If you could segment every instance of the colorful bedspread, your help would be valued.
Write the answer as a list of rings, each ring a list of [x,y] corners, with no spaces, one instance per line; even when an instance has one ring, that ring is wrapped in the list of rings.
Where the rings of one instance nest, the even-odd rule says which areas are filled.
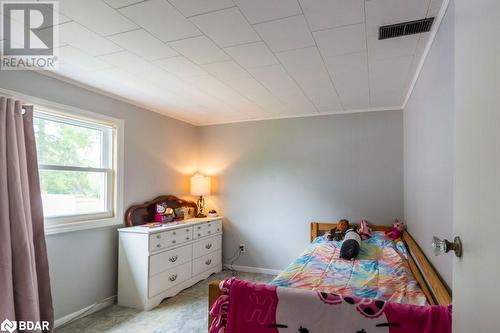
[[[451,306],[424,306],[387,302],[365,298],[349,297],[344,297],[334,294],[302,289],[284,288],[263,284],[257,284],[232,278],[221,282],[220,286],[223,293],[212,307],[210,314],[214,319],[210,328],[209,333],[357,333],[451,333]]]
[[[329,241],[323,236],[316,238],[299,257],[270,283],[282,287],[302,288],[343,295],[371,298],[400,303],[417,304],[426,304],[426,298],[414,279],[407,262],[408,253],[402,241],[395,242],[385,237],[383,232],[373,232],[370,239],[362,241],[361,251],[357,259],[353,261],[344,260],[339,258],[340,247],[343,242]]]

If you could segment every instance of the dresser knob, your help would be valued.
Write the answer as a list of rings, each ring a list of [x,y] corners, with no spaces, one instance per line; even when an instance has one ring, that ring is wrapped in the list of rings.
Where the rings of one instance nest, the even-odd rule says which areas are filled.
[[[155,245],[158,247],[156,248],[161,248],[162,245],[160,244]]]
[[[161,239],[161,235],[157,235],[156,237],[157,239]]]
[[[208,234],[211,234],[211,231],[209,229]]]
[[[217,232],[221,231],[219,230],[221,229],[217,228]]]
[[[208,224],[208,227],[211,227],[211,224]]]
[[[176,240],[172,240],[172,243],[175,244],[176,242]]]
[[[206,249],[210,249],[212,246],[212,244],[210,243],[205,246]]]
[[[169,261],[173,263],[173,262],[177,261],[178,257],[179,256],[175,255],[171,257],[170,256]]]
[[[209,260],[205,261],[206,266],[207,265],[210,265],[212,261],[210,258]]]
[[[199,238],[201,235],[200,233],[197,234]]]
[[[176,234],[175,230],[172,234],[175,235],[176,235]]]
[[[186,229],[186,232],[189,232],[190,230],[191,229]]]
[[[199,226],[196,228],[201,229],[201,227]]]
[[[186,236],[186,240],[189,240],[191,238],[187,237]]]
[[[170,276],[169,279],[171,282],[175,281],[177,279],[178,275],[176,274],[174,274]]]

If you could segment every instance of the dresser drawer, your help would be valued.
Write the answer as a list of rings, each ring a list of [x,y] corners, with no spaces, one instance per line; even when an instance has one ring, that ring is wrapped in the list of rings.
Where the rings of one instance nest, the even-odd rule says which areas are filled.
[[[209,236],[222,232],[222,221],[220,220],[210,222],[201,224],[194,226],[194,232],[193,239],[196,239],[204,237]]]
[[[151,252],[159,250],[180,244],[192,240],[193,227],[185,227],[163,232],[150,235],[149,250]]]
[[[174,267],[170,270],[161,273],[154,276],[150,278],[149,285],[149,298],[153,297],[166,290],[177,285],[178,284],[188,280],[191,278],[191,261],[182,265]]]
[[[215,251],[221,249],[222,238],[221,234],[217,236],[208,238],[201,240],[196,243],[193,244],[193,258],[197,258],[205,255]]]
[[[221,263],[221,251],[219,250],[209,254],[193,260],[193,276],[197,275],[218,265]]]
[[[222,232],[222,221],[220,220],[214,220],[216,221],[209,222],[207,223],[207,227],[206,234],[210,235],[212,234],[216,234]]]
[[[203,237],[205,237],[207,233],[207,224],[205,223],[201,224],[199,224],[193,227],[193,239],[197,239]]]
[[[163,272],[181,264],[192,261],[192,245],[188,245],[186,246],[180,247],[173,250],[167,251],[150,256],[149,260],[150,266],[149,271],[150,276]]]

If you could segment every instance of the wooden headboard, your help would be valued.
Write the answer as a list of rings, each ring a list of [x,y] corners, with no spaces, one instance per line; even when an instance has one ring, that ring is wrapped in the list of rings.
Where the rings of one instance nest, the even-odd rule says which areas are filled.
[[[452,299],[451,292],[443,280],[424,254],[411,235],[406,230],[403,235],[403,240],[410,255],[408,259],[410,268],[414,276],[428,300],[429,304],[435,305],[438,304],[443,305],[452,303]],[[329,231],[336,226],[336,223],[330,223],[312,222],[310,236],[311,241]],[[389,230],[393,227],[387,226],[372,226],[373,231],[384,231]]]
[[[127,210],[125,216],[125,222],[126,226],[132,226],[141,225],[150,222],[154,221],[154,216],[156,204],[162,202],[166,202],[168,207],[175,209],[182,207],[190,207],[194,208],[195,216],[198,214],[198,209],[196,203],[190,201],[184,200],[172,195],[164,195],[156,198],[152,200],[144,202],[145,203],[130,206]]]

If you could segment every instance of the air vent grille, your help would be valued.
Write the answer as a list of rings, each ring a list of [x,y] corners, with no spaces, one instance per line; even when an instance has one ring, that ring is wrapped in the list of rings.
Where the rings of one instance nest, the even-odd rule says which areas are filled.
[[[423,19],[395,24],[383,26],[379,27],[379,40],[387,39],[392,38],[409,35],[421,33],[430,31],[435,17]]]

